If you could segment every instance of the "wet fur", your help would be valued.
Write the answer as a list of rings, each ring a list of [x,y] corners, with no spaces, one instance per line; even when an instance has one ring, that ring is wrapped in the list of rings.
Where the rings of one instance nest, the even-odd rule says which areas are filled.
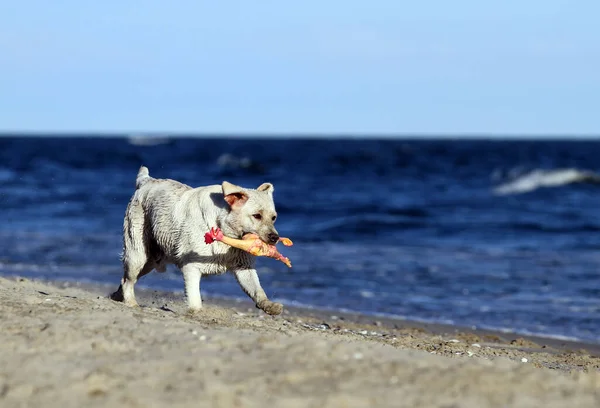
[[[136,181],[136,189],[127,207],[123,229],[123,255],[124,275],[118,290],[111,295],[112,299],[136,306],[134,286],[138,279],[154,270],[164,273],[167,264],[174,264],[182,271],[189,310],[196,311],[202,307],[200,292],[200,279],[202,275],[223,273],[229,271],[233,273],[243,289],[259,308],[270,314],[280,314],[283,308],[281,304],[270,301],[261,286],[254,266],[255,260],[253,256],[243,251],[219,242],[208,245],[204,242],[204,234],[212,227],[217,226],[222,229],[225,235],[240,239],[244,233],[254,233],[266,242],[278,236],[274,226],[276,212],[273,200],[273,185],[266,182],[256,189],[243,188],[224,181],[221,185],[193,188],[174,180],[151,178],[147,168],[141,166]],[[255,214],[261,214],[258,220]]]

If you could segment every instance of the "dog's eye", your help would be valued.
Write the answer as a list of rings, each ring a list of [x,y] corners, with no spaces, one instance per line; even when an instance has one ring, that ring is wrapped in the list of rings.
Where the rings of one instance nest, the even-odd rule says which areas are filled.
[[[272,219],[272,221],[275,221],[277,217],[275,216],[273,216]]]
[[[258,220],[261,220],[262,219],[262,215],[257,213],[258,214],[253,214],[253,217]]]

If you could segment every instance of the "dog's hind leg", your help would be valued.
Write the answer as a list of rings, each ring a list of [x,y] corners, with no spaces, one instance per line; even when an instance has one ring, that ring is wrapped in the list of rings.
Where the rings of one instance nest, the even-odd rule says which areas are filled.
[[[138,279],[152,271],[154,265],[150,263],[146,263],[141,269],[139,265],[133,262],[126,262],[124,265],[124,275],[121,281],[121,284],[117,290],[111,295],[111,299],[122,302],[129,306],[138,306],[136,299],[135,300],[134,286]]]
[[[135,298],[134,286],[138,279],[151,271],[155,266],[154,262],[148,259],[146,252],[146,246],[144,232],[144,215],[142,207],[132,200],[128,206],[124,222],[123,235],[124,233],[124,245],[123,258],[124,274],[119,287],[111,296],[112,300],[121,301],[130,306],[137,306],[137,302]]]

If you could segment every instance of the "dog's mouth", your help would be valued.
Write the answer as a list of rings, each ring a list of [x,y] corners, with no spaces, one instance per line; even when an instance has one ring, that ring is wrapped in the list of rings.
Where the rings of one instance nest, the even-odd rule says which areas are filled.
[[[244,231],[241,236],[241,239],[244,239],[249,236],[260,239],[263,242],[267,244],[269,244],[269,242],[267,241],[257,233],[253,232],[248,232]]]
[[[248,236],[251,235],[257,237],[261,238],[260,237],[257,233],[253,232],[243,231],[240,238],[243,239]],[[261,239],[262,241],[262,238]]]

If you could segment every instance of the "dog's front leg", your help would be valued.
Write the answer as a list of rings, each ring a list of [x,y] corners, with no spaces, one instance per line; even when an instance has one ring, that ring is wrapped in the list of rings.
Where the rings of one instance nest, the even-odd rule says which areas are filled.
[[[202,301],[200,291],[201,265],[190,263],[182,266],[181,269],[184,278],[185,292],[189,310],[193,312],[199,311],[202,307]]]
[[[232,271],[244,291],[255,303],[258,308],[270,315],[278,315],[282,313],[283,308],[282,304],[270,301],[260,284],[257,273],[255,269],[238,269]]]

